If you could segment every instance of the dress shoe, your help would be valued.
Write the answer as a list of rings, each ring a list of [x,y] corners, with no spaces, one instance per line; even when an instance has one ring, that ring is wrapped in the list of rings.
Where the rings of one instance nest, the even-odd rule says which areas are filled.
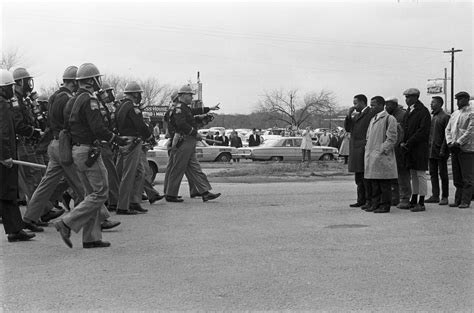
[[[193,193],[195,194],[191,194],[190,197],[193,198],[201,197],[201,194],[197,193]]]
[[[370,208],[372,205],[371,203],[366,203],[360,207],[362,210],[366,210]]]
[[[448,205],[448,198],[442,198],[439,203],[439,205]]]
[[[458,207],[460,209],[464,209],[469,208],[469,204],[465,203],[461,203]]]
[[[398,200],[392,200],[391,202],[391,206],[399,206],[397,205],[401,202]]]
[[[83,248],[99,248],[108,247],[112,244],[110,242],[104,241],[99,240],[99,241],[88,242],[84,242],[83,244]]]
[[[150,198],[149,199],[149,203],[152,204],[153,204],[158,201],[164,198],[166,196],[162,195],[158,195],[160,194],[153,196]]]
[[[450,206],[448,207],[457,207],[461,204],[459,203],[452,203],[448,205]]]
[[[148,199],[147,195],[143,194],[142,195],[142,200],[148,200]]]
[[[416,204],[417,205],[413,205],[415,206],[409,210],[412,212],[421,212],[426,210],[425,206],[420,204]]]
[[[116,214],[119,215],[134,215],[138,214],[138,212],[133,210],[121,210],[117,209]]]
[[[353,204],[348,205],[351,207],[360,207],[364,205],[365,204],[357,202]]]
[[[67,211],[71,211],[70,202],[72,199],[71,195],[66,191],[65,191],[62,196],[62,202]]]
[[[371,206],[369,207],[364,211],[369,212],[373,212],[378,209],[377,208],[376,206],[375,206]]]
[[[209,192],[205,192],[207,193],[202,194],[202,198],[203,202],[208,202],[206,201],[212,200],[217,198],[222,194],[220,193],[216,193],[216,194]]]
[[[49,225],[49,223],[47,222],[43,222],[41,219],[33,223],[37,226],[42,227],[48,227]]]
[[[406,202],[400,202],[397,206],[397,208],[402,210],[406,210],[410,209],[410,204]]]
[[[372,212],[374,213],[389,213],[390,211],[390,207],[381,207],[377,208],[377,209]]]
[[[70,248],[74,247],[73,246],[72,243],[70,239],[71,231],[69,227],[61,220],[60,220],[56,222],[55,221],[54,225],[56,229],[59,233],[62,239],[66,245]]]
[[[149,210],[142,208],[140,204],[134,203],[132,204],[130,204],[129,210],[131,211],[135,211],[141,213],[147,213],[148,211]]]
[[[185,201],[181,198],[180,198],[173,196],[166,196],[165,198],[167,202],[182,202]]]
[[[107,208],[109,212],[113,212],[117,211],[117,206],[115,205],[108,205]]]
[[[27,233],[25,231],[21,230],[19,232],[8,234],[8,241],[11,242],[23,241],[27,241],[35,237],[35,234]]]
[[[101,229],[104,230],[111,229],[120,225],[122,223],[118,221],[112,221],[106,220],[101,223]]]
[[[31,222],[24,221],[24,229],[27,229],[33,232],[43,232],[44,230],[43,228],[36,225],[35,223]]]
[[[423,202],[427,203],[439,203],[440,201],[439,197],[436,197],[432,196],[430,197]]]
[[[40,217],[43,222],[48,222],[52,220],[57,218],[63,214],[64,214],[65,210],[63,209],[59,209],[61,210],[51,210],[47,212],[47,213]]]

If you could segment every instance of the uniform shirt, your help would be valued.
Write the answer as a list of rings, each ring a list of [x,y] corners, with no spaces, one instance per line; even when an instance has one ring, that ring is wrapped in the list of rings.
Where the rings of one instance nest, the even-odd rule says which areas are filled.
[[[19,136],[25,139],[35,139],[30,137],[33,133],[35,128],[37,127],[30,105],[24,97],[20,93],[15,90],[15,93],[18,105],[11,108],[14,114],[15,126],[16,128],[21,127],[27,127],[31,131],[22,131]],[[26,133],[30,135],[22,135]]]
[[[65,128],[65,119],[64,112],[66,108],[66,105],[71,98],[73,97],[72,93],[67,87],[62,87],[54,93],[49,99],[48,102],[49,122],[50,128],[53,132],[53,136],[58,136],[60,131]]]
[[[468,105],[452,113],[445,131],[446,138],[447,144],[454,143],[459,143],[462,151],[467,152],[474,152],[474,111],[472,107]]]
[[[172,112],[170,118],[174,128],[176,132],[186,135],[195,136],[197,133],[197,129],[198,127],[197,122],[194,117],[194,115],[205,114],[211,110],[207,107],[202,107],[190,109],[188,105],[182,103],[178,103]],[[175,134],[171,134],[172,136]]]
[[[70,130],[73,143],[87,144],[91,144],[96,140],[102,140],[109,141],[113,139],[114,133],[109,130],[104,123],[100,111],[98,99],[92,95],[89,91],[81,88],[79,89],[74,102],[69,120]]]
[[[133,102],[129,99],[124,99],[116,113],[116,117],[117,129],[121,136],[126,136],[141,137],[142,139],[146,139],[150,137],[151,133],[148,127],[145,123],[143,119],[142,113],[138,107],[134,107]]]

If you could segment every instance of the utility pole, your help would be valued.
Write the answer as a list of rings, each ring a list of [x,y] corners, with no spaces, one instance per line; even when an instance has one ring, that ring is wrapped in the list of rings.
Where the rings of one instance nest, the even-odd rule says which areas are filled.
[[[451,112],[455,111],[454,110],[454,55],[456,52],[460,52],[464,50],[458,49],[456,49],[456,51],[453,47],[451,50],[443,51],[443,53],[451,53]]]
[[[447,89],[446,91],[447,85],[447,68],[444,68],[444,81],[443,90],[444,94],[445,108],[444,108],[447,113],[447,101],[448,103],[447,94]]]

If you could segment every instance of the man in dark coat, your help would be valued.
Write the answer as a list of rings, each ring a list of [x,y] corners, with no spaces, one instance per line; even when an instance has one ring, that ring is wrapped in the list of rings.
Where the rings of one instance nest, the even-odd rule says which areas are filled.
[[[256,133],[256,129],[254,128],[253,127],[252,133],[249,137],[248,143],[249,141],[249,147],[255,146],[259,146],[261,144],[261,140],[260,135]]]
[[[431,180],[432,192],[432,196],[424,201],[427,203],[438,203],[441,205],[448,205],[449,187],[449,182],[447,162],[449,157],[449,153],[445,136],[445,130],[450,117],[442,108],[444,102],[442,97],[434,96],[431,103],[432,114],[429,144],[429,169]],[[442,192],[440,201],[440,191],[439,178],[441,178]]]
[[[32,130],[28,126],[20,125],[16,128],[13,115],[10,109],[11,105],[11,100],[14,94],[13,89],[13,77],[7,70],[0,70],[0,183],[0,214],[5,231],[8,236],[8,242],[22,241],[26,241],[36,236],[33,234],[29,234],[23,231],[23,222],[17,202],[18,192],[18,166],[13,164],[13,159],[17,159],[16,146],[16,134],[17,132],[23,135],[32,135]]]
[[[350,205],[350,207],[360,207],[367,204],[367,202],[370,198],[370,188],[367,181],[364,178],[364,161],[366,138],[367,131],[370,121],[377,111],[367,106],[367,96],[360,94],[354,97],[353,102],[354,106],[350,108],[347,117],[346,115],[344,126],[346,131],[351,133],[349,145],[349,154],[348,171],[355,173],[355,182],[357,186],[357,199],[356,203]]]
[[[419,100],[420,91],[415,88],[410,88],[404,92],[408,108],[404,122],[404,137],[400,145],[405,154],[405,165],[410,171],[412,192],[412,196],[410,202],[410,210],[413,212],[425,211],[424,198],[427,193],[427,183],[425,173],[428,169],[428,161],[429,139],[431,121],[431,117],[429,111]]]

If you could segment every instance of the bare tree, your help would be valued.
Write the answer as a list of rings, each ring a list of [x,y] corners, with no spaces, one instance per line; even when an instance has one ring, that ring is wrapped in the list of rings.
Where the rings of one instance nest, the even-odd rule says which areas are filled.
[[[114,89],[116,93],[121,92],[122,92],[126,85],[128,80],[126,77],[120,75],[114,74],[106,74],[104,77],[103,81],[109,84]]]
[[[334,108],[335,104],[334,97],[332,92],[324,90],[317,92],[311,92],[305,95],[303,101],[300,100],[297,95],[297,89],[287,91],[279,90],[267,92],[259,102],[258,108],[258,112],[265,112],[270,114],[275,119],[283,122],[291,126],[299,127],[312,116],[324,114]]]
[[[23,63],[24,61],[24,55],[20,53],[18,48],[17,48],[10,50],[2,51],[2,57],[0,65],[0,68],[4,69],[9,70]]]
[[[56,91],[61,87],[61,85],[60,81],[56,80],[55,84],[46,87],[42,86],[39,90],[39,94],[40,96],[43,95],[48,97],[48,98]]]
[[[167,104],[167,98],[171,95],[172,89],[167,85],[162,84],[155,78],[151,77],[143,81],[138,82],[144,91],[142,95],[142,98],[145,104],[149,106],[161,106]]]

